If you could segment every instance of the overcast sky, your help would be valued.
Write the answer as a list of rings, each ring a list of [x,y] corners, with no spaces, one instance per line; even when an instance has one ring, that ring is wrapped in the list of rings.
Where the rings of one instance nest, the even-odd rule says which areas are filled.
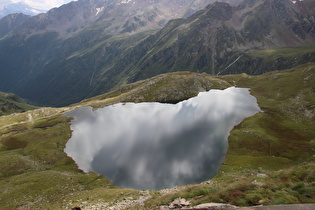
[[[28,5],[36,9],[47,10],[52,9],[50,8],[58,7],[62,5],[72,1],[73,0],[0,0],[0,8],[9,4],[14,3],[23,2]]]

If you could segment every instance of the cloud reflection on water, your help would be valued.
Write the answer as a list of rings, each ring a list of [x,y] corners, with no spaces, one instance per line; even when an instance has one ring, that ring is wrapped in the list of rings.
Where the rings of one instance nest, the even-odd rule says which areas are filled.
[[[197,97],[175,104],[147,103],[130,103],[113,105],[93,111],[91,107],[81,108],[70,113],[75,118],[72,122],[72,136],[66,145],[65,152],[74,159],[80,169],[86,172],[92,171],[102,174],[118,186],[139,189],[158,189],[204,181],[214,176],[217,172],[225,156],[227,148],[227,138],[232,128],[246,118],[260,111],[255,98],[249,94],[248,89],[232,87],[224,90],[212,90],[200,93]]]

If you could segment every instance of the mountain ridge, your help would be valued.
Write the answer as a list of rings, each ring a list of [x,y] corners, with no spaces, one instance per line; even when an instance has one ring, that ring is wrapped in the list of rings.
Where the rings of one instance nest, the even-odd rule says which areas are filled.
[[[0,73],[0,90],[7,92],[14,92],[22,97],[41,105],[64,106],[111,90],[120,85],[151,77],[161,73],[186,70],[197,72],[207,72],[213,74],[227,74],[244,72],[250,74],[261,74],[268,70],[284,69],[315,60],[315,50],[311,44],[315,43],[314,14],[310,8],[315,6],[311,1],[305,1],[294,4],[290,0],[280,1],[267,1],[255,0],[232,6],[221,2],[215,3],[185,19],[175,19],[168,22],[162,29],[142,30],[141,22],[149,17],[137,10],[116,29],[110,19],[102,19],[96,24],[74,31],[69,30],[70,37],[61,39],[58,31],[45,31],[45,33],[37,33],[20,25],[12,31],[8,29],[6,34],[0,40],[0,63],[3,68]],[[0,25],[9,19],[17,24],[19,19],[27,23],[30,19],[22,15],[13,15],[0,20]],[[52,16],[68,8],[78,4],[73,3],[56,9],[35,18]],[[295,54],[285,52],[278,54],[281,48],[285,49],[290,46],[298,47]],[[94,14],[93,19],[97,11],[94,6],[92,12],[88,9],[88,14]],[[71,13],[61,17],[71,19]],[[134,32],[122,32],[131,27]],[[83,12],[72,17],[83,17]],[[107,15],[111,15],[110,11],[117,11],[108,9]],[[287,48],[288,52],[294,51],[293,48]],[[194,1],[184,1],[186,5]],[[48,27],[46,22],[42,27]]]
[[[57,32],[61,38],[66,38],[78,32],[95,24],[101,23],[103,28],[106,33],[121,33],[132,32],[142,28],[142,27],[147,26],[146,30],[149,29],[162,27],[167,21],[173,18],[186,16],[206,6],[206,1],[202,0],[197,3],[195,0],[181,1],[154,0],[150,1],[137,0],[129,1],[113,0],[115,1],[104,0],[81,0],[79,1],[74,1],[56,8],[51,9],[46,13],[40,14],[29,18],[19,30],[27,30],[30,37],[33,34],[49,32],[50,31]]]

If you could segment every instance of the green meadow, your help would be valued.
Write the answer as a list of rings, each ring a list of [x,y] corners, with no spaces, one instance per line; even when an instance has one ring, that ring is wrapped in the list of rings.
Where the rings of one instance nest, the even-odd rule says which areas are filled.
[[[206,74],[183,72],[164,74],[134,83],[121,86],[110,92],[67,107],[59,108],[42,108],[11,114],[7,112],[0,119],[0,208],[49,209],[68,209],[75,206],[87,207],[96,206],[102,203],[103,207],[119,205],[126,208],[143,209],[152,209],[161,205],[165,205],[179,197],[187,199],[194,205],[210,202],[228,203],[239,206],[303,203],[315,203],[315,63],[310,63],[291,69],[271,72],[256,76],[251,76],[246,74],[219,76],[213,76]],[[155,101],[165,103],[176,103],[196,95],[201,91],[206,91],[212,89],[223,89],[231,86],[244,87],[249,88],[252,95],[256,97],[262,112],[244,120],[231,131],[228,141],[229,145],[226,158],[217,176],[208,181],[179,187],[165,191],[151,191],[147,192],[129,189],[123,189],[115,186],[106,178],[95,173],[85,173],[77,168],[73,160],[64,153],[65,145],[71,136],[70,121],[64,114],[78,107],[85,106],[91,106],[98,108],[121,102],[134,102]],[[147,193],[145,201],[128,203],[127,201],[138,201]]]

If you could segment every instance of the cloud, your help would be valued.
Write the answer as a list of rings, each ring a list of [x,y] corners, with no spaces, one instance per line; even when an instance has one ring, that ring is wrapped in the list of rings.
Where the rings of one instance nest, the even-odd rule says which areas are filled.
[[[245,118],[250,116],[260,111],[255,98],[249,94],[248,89],[232,87],[224,90],[212,90],[198,94],[198,96],[177,104],[145,103],[134,104],[136,103],[118,104],[93,111],[91,107],[81,108],[71,113],[75,118],[72,122],[72,136],[66,145],[65,152],[74,159],[80,168],[86,172],[92,171],[102,174],[108,178],[117,186],[139,189],[158,189],[204,181],[216,175],[225,156],[227,148],[227,138],[231,129]]]
[[[50,8],[58,7],[64,4],[71,2],[73,0],[8,0],[10,1],[4,0],[7,1],[9,4],[10,2],[15,3],[22,2],[36,9],[47,10],[52,9]]]

